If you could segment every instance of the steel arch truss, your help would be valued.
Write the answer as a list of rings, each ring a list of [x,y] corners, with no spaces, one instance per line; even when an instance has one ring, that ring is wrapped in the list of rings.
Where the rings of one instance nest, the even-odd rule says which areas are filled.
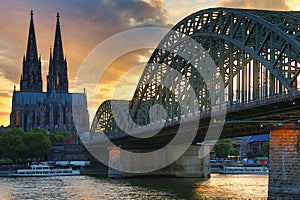
[[[187,17],[174,26],[170,32],[165,36],[154,51],[145,68],[131,102],[129,111],[136,124],[145,125],[151,123],[149,108],[158,103],[166,109],[167,121],[178,121],[187,116],[181,116],[182,111],[179,105],[179,99],[184,105],[185,113],[198,114],[209,111],[213,105],[225,102],[229,104],[240,103],[244,104],[248,102],[266,98],[281,93],[292,93],[299,90],[300,54],[300,12],[294,12],[251,10],[220,8],[214,8],[197,12]],[[99,108],[93,122],[91,132],[104,132],[108,134],[116,133],[121,130],[116,126],[111,110],[110,101],[105,101]],[[223,78],[224,88],[207,80],[199,73],[199,69],[207,67],[209,72],[209,66],[200,66],[202,55],[198,55],[194,45],[188,39],[191,38],[202,46],[209,54],[217,66],[212,79]],[[181,90],[188,90],[191,86],[197,98],[193,99],[189,95],[180,96]],[[211,102],[211,87],[222,92],[215,98],[215,102]],[[176,70],[184,78],[180,81],[171,74],[172,70]],[[159,116],[160,109],[156,112]]]
[[[163,102],[176,102],[176,95],[169,94],[166,90],[162,90],[160,86],[149,83],[149,80],[156,80],[168,75],[167,67],[175,69],[188,79],[192,85],[197,97],[200,110],[208,110],[212,107],[210,100],[209,92],[205,82],[200,75],[196,73],[194,69],[201,66],[191,66],[188,60],[185,60],[176,54],[176,48],[181,45],[190,46],[185,43],[187,36],[198,42],[210,55],[217,66],[217,70],[224,82],[225,88],[224,96],[219,98],[220,101],[228,102],[230,104],[237,102],[242,103],[246,103],[254,100],[267,98],[276,94],[286,92],[293,92],[297,90],[297,80],[300,68],[300,18],[298,12],[285,12],[254,10],[246,10],[222,8],[215,8],[202,11],[193,14],[184,19],[172,28],[172,30],[162,40],[152,55],[144,71],[134,95],[131,106],[132,111],[132,116],[141,124],[145,124],[149,123],[147,109],[157,101]],[[178,111],[171,103],[171,107],[167,108],[169,117],[173,120]],[[193,57],[193,50],[186,47],[186,53]],[[157,64],[165,66],[165,71],[157,70]]]
[[[93,134],[96,133],[103,133],[107,135],[108,136],[119,134],[119,135],[125,132],[130,130],[132,127],[132,123],[128,123],[130,122],[128,118],[129,118],[129,101],[119,100],[105,100],[99,107],[97,111],[93,120],[90,132]]]
[[[90,132],[93,133],[103,133],[107,134],[107,133],[111,132],[113,124],[113,116],[111,112],[111,105],[110,100],[106,100],[100,105],[94,117],[91,128]]]

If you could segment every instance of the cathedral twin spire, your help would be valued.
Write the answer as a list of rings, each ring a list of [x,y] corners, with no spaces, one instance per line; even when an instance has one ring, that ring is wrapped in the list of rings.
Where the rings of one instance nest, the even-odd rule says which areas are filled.
[[[57,19],[55,37],[54,41],[53,58],[52,56],[51,47],[50,50],[49,71],[47,78],[47,91],[50,92],[54,90],[57,92],[67,93],[68,91],[68,84],[67,67],[67,63],[65,58],[64,57],[62,43],[61,31],[60,30],[59,13],[57,13]]]
[[[30,15],[31,15],[29,31],[28,42],[27,47],[26,58],[24,55],[23,62],[23,73],[21,77],[20,84],[20,91],[42,92],[41,64],[41,58],[38,58],[38,54],[37,49],[33,18],[33,12],[31,11]],[[66,60],[63,54],[62,40],[61,35],[59,17],[59,13],[57,13],[57,18],[55,35],[53,52],[53,56],[50,48],[49,70],[47,78],[47,91],[50,92],[54,90],[57,92],[68,93],[68,85],[67,64]]]
[[[41,92],[42,90],[41,66],[41,61],[39,57],[38,59],[38,55],[36,41],[34,26],[33,17],[33,13],[32,10],[30,14],[31,16],[29,30],[27,49],[26,58],[24,55],[23,60],[23,73],[21,77],[20,84],[20,90],[23,91],[28,91]]]

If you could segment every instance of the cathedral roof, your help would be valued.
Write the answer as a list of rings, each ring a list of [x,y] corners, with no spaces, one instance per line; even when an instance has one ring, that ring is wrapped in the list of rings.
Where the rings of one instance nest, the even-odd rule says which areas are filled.
[[[15,105],[22,105],[26,104],[31,105],[38,105],[39,103],[43,103],[45,99],[46,95],[46,93],[38,92],[21,92],[23,91],[17,92],[18,91],[14,92],[14,100]]]
[[[73,103],[73,105],[84,106],[86,106],[86,97],[84,93],[56,93],[55,91],[55,95],[52,91],[50,94],[46,92],[27,92],[15,91],[14,94],[14,102],[16,106],[19,105],[24,105],[28,104],[29,105],[40,105],[44,103],[47,103],[47,101],[52,100],[57,101],[55,102],[61,101],[62,104],[68,104]]]

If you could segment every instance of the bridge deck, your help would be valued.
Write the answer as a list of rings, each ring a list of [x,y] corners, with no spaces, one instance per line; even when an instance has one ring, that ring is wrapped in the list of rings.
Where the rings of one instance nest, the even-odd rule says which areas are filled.
[[[300,117],[300,96],[285,98],[279,97],[271,99],[260,101],[250,103],[246,105],[242,105],[236,104],[227,109],[226,119],[220,138],[229,138],[243,136],[262,134],[268,133],[271,127],[281,123],[296,122]],[[211,119],[210,113],[201,117],[200,121],[189,120],[184,122],[165,127],[161,130],[153,128],[152,130],[146,131],[143,133],[146,134],[149,132],[158,132],[155,136],[145,139],[136,138],[128,135],[120,138],[112,139],[115,144],[125,146],[129,148],[133,148],[137,146],[145,148],[152,148],[156,147],[159,148],[167,144],[175,135],[178,131],[179,125],[184,126],[185,128],[184,134],[190,134],[194,131],[198,131],[194,143],[202,142],[206,135],[210,122],[212,122],[211,127],[217,126],[222,122],[217,120],[218,116],[215,117],[215,119]]]

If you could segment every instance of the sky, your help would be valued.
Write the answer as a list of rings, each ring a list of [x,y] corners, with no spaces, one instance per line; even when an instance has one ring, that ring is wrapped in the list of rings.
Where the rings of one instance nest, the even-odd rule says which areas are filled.
[[[50,46],[53,46],[56,20],[56,12],[60,13],[60,21],[64,52],[66,56],[68,65],[69,87],[70,93],[78,89],[82,91],[87,85],[74,86],[74,80],[81,65],[85,60],[89,54],[96,46],[110,37],[123,31],[138,27],[171,27],[190,14],[203,9],[215,7],[253,8],[257,9],[280,10],[300,10],[300,0],[88,0],[54,0],[50,1],[42,0],[12,0],[8,1],[1,1],[0,6],[0,115],[0,125],[9,126],[9,115],[11,111],[12,94],[15,85],[18,92],[22,66],[22,58],[26,51],[26,47],[29,27],[30,9],[34,11],[34,21],[38,52],[41,56],[42,60],[42,70],[43,84],[44,92],[46,89],[46,76],[48,72]],[[136,86],[147,60],[151,54],[151,50],[141,50],[139,51],[134,51],[120,57],[111,63],[100,80],[95,99],[88,99],[88,108],[93,113],[104,100],[110,99],[113,88],[118,88],[118,95],[113,97],[120,99],[131,99]],[[87,94],[89,94],[88,88],[86,88]]]

